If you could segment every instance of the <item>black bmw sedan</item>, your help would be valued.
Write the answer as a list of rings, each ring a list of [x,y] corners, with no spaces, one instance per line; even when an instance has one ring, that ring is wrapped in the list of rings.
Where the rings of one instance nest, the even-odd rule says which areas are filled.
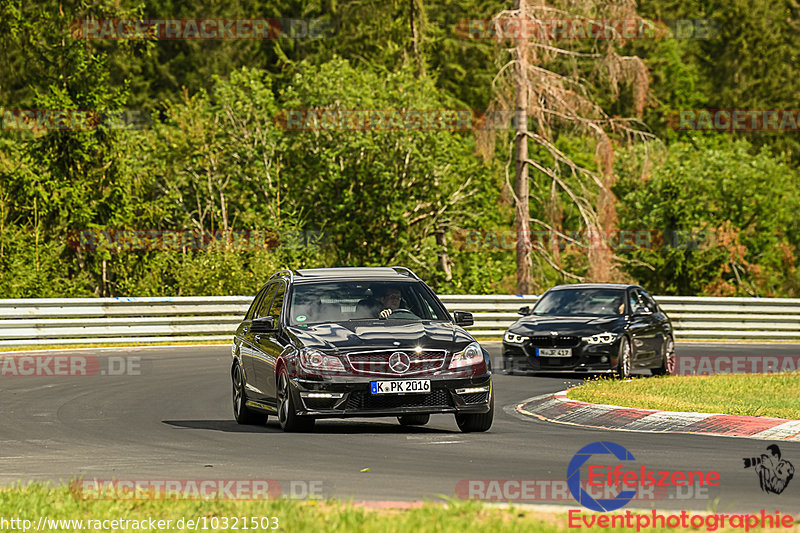
[[[273,414],[285,431],[310,430],[318,418],[396,416],[401,425],[424,425],[432,414],[451,413],[462,431],[487,431],[492,425],[494,404],[489,353],[462,328],[473,324],[471,313],[455,311],[452,318],[431,289],[410,270],[398,267],[285,270],[274,274],[257,295],[234,336],[231,371],[234,418],[241,424],[262,423]]]
[[[634,369],[650,369],[653,374],[673,373],[675,369],[674,334],[671,322],[652,297],[641,286],[613,284],[572,284],[553,287],[540,297],[532,310],[527,307],[520,308],[519,314],[524,315],[505,332],[503,342],[504,369],[547,372],[612,372],[622,377],[628,377]]]

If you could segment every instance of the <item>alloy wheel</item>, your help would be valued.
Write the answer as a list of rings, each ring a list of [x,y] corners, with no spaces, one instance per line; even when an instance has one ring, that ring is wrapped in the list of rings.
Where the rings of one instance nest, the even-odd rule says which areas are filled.
[[[631,374],[631,347],[629,341],[624,338],[621,342],[619,358],[618,359],[618,367],[617,372],[620,378],[628,378]]]

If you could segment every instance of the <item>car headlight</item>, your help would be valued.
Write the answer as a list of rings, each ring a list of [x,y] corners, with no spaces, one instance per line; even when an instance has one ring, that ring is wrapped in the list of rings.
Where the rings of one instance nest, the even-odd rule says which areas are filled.
[[[591,345],[610,344],[614,342],[619,336],[619,334],[610,332],[605,332],[603,333],[597,334],[587,337],[582,337],[583,341]]]
[[[519,335],[506,331],[504,335],[504,341],[510,344],[522,344],[530,338],[528,337]]]
[[[483,352],[480,346],[476,341],[468,345],[462,350],[454,354],[448,369],[455,369],[475,365],[484,361]]]
[[[302,349],[299,353],[300,364],[305,370],[320,371],[344,371],[344,365],[339,357],[332,355],[328,355],[312,349]]]

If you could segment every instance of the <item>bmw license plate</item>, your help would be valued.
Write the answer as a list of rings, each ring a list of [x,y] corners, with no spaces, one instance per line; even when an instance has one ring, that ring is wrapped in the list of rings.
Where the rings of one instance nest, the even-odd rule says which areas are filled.
[[[372,394],[395,394],[408,393],[427,394],[431,392],[430,380],[396,380],[392,381],[375,381],[371,382],[371,390]]]
[[[538,357],[557,357],[568,358],[572,356],[572,349],[568,348],[564,349],[557,349],[537,348],[536,353]]]

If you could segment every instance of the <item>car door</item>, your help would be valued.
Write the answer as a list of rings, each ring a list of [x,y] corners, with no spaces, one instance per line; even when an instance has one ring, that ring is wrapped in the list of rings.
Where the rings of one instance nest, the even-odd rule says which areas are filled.
[[[235,336],[235,344],[238,349],[238,353],[240,357],[241,364],[244,370],[245,377],[245,381],[251,377],[249,373],[252,368],[251,353],[252,349],[246,339],[254,313],[265,294],[267,287],[265,286],[257,292],[244,318],[237,329]]]
[[[260,357],[260,350],[251,329],[252,327],[252,320],[265,315],[265,308],[268,309],[271,301],[277,289],[277,283],[272,283],[263,288],[254,307],[252,315],[243,327],[242,334],[243,341],[241,351],[245,373],[247,377],[248,393],[256,399],[264,399],[264,381],[258,376],[258,361]]]
[[[264,400],[271,405],[275,405],[276,389],[276,381],[275,366],[277,359],[283,351],[285,344],[282,323],[284,316],[284,302],[286,294],[286,285],[284,281],[279,281],[275,284],[276,290],[269,306],[264,306],[262,316],[272,316],[277,329],[272,332],[254,335],[254,345],[257,351],[257,355],[254,359],[256,376],[262,389]]]
[[[633,288],[627,289],[628,313],[629,319],[628,330],[631,341],[631,359],[634,364],[639,362],[640,359],[646,359],[648,350],[645,344],[647,324],[643,317],[635,315],[635,312],[640,306],[639,296]]]
[[[672,335],[671,328],[668,317],[658,305],[650,294],[643,290],[639,290],[643,299],[648,307],[653,311],[652,320],[655,332],[653,348],[658,359],[663,352],[664,344],[666,343],[666,339]]]
[[[658,356],[657,348],[659,345],[659,329],[656,314],[657,309],[653,309],[645,297],[643,291],[638,288],[632,288],[636,304],[634,311],[633,321],[636,325],[637,333],[637,344],[640,348],[638,357],[636,358],[637,364],[650,365]],[[645,314],[635,315],[636,308],[645,310]]]

